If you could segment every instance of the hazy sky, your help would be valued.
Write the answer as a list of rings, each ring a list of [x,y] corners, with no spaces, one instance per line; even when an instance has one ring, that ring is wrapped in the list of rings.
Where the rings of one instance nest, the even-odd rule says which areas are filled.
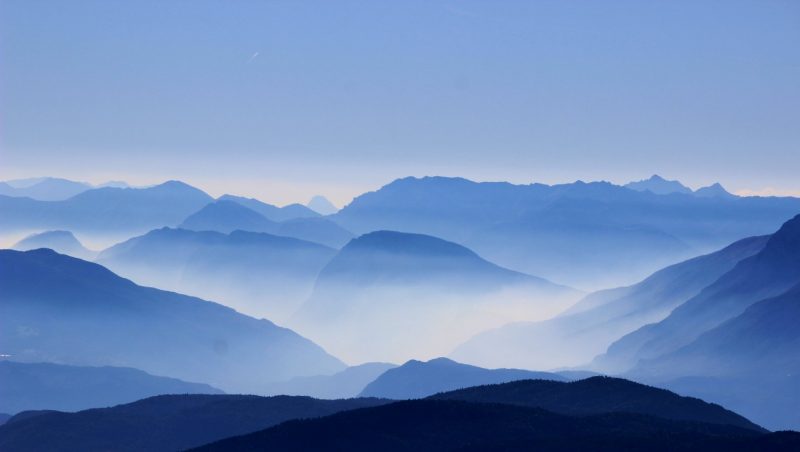
[[[800,192],[800,0],[716,0],[390,1],[166,1],[75,1],[0,0],[0,179],[48,175],[98,182],[115,178],[141,184],[181,178],[216,195],[226,192],[254,195],[275,203],[302,200],[321,192],[341,205],[354,195],[405,175],[460,175],[479,180],[562,182],[579,179],[624,182],[657,173],[696,186],[719,181],[733,190]]]

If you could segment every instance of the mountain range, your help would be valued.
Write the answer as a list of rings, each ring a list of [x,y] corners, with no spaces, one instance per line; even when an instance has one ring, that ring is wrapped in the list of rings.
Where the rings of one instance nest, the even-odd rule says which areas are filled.
[[[90,184],[83,182],[77,182],[65,179],[48,177],[42,177],[40,178],[20,179],[0,182],[0,195],[19,197],[25,197],[37,200],[46,201],[55,201],[64,200],[90,189],[93,188]]]
[[[800,210],[800,198],[712,197],[677,193],[658,195],[648,191],[638,191],[604,182],[579,182],[551,186],[540,184],[518,185],[490,182],[479,183],[460,178],[426,177],[399,179],[373,192],[363,194],[330,218],[356,234],[379,230],[391,230],[432,235],[467,246],[485,258],[502,266],[584,289],[602,288],[631,284],[666,266],[700,254],[713,251],[742,238],[771,233]]]
[[[248,317],[226,307],[196,298],[136,285],[99,265],[41,249],[25,252],[0,249],[0,284],[3,288],[3,296],[0,300],[0,341],[3,345],[3,353],[20,362],[48,361],[81,366],[107,365],[137,368],[152,374],[208,383],[225,391],[240,392],[258,392],[267,382],[285,380],[294,376],[334,373],[346,367],[318,346],[288,329],[279,327],[267,320]]]
[[[163,394],[220,394],[223,392],[206,384],[190,383],[172,378],[154,376],[136,369],[106,366],[99,367],[72,366],[50,363],[25,363],[9,361],[0,361],[0,412],[13,413],[30,410],[49,410],[74,411],[133,402],[146,397]]]
[[[48,230],[57,229],[103,236],[124,237],[134,233],[142,233],[154,228],[177,225],[187,217],[213,200],[209,195],[184,183],[176,181],[170,181],[156,186],[145,188],[124,188],[108,187],[87,190],[65,200],[55,201],[42,201],[21,197],[0,196],[0,209],[4,214],[0,219],[0,231],[5,233]]]
[[[403,361],[417,357],[433,357],[449,351],[457,344],[474,334],[489,327],[501,325],[519,316],[543,318],[561,311],[579,296],[579,292],[542,279],[499,267],[485,260],[465,247],[430,236],[389,231],[377,231],[360,236],[349,243],[320,271],[311,296],[288,323],[344,359],[358,362],[384,360]]]

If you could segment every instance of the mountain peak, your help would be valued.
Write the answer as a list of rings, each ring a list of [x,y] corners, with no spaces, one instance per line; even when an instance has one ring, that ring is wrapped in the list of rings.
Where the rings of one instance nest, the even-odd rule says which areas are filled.
[[[702,197],[709,197],[732,198],[736,196],[726,190],[721,184],[717,182],[709,186],[699,188],[693,193],[697,196]]]
[[[676,193],[689,194],[693,191],[688,187],[676,180],[668,180],[654,173],[649,179],[629,183],[623,186],[636,191],[647,191],[661,195]]]
[[[314,195],[305,206],[322,215],[330,215],[336,213],[339,209],[334,205],[325,197],[321,195]]]

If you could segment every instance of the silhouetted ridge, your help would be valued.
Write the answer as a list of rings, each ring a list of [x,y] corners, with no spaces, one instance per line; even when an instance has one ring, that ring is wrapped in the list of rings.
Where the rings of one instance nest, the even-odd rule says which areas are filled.
[[[623,379],[598,376],[572,382],[565,382],[542,380],[523,380],[500,384],[473,387],[434,395],[432,399],[449,399],[480,403],[496,403],[536,407],[567,415],[587,415],[620,412],[644,414],[667,419],[731,425],[758,431],[764,430],[742,416],[716,405],[694,398],[681,396],[669,391],[644,385]]]
[[[240,451],[263,450],[298,451],[307,450],[390,451],[491,450],[542,450],[547,451],[600,450],[604,451],[633,450],[661,451],[688,450],[747,450],[768,449],[775,450],[800,444],[800,435],[793,434],[779,438],[732,426],[668,420],[639,414],[618,413],[574,417],[557,414],[536,408],[495,404],[471,403],[455,400],[434,400],[426,399],[400,402],[338,413],[324,418],[292,421],[258,432],[224,440],[196,449],[200,451]]]
[[[256,431],[291,419],[320,417],[345,410],[379,405],[388,402],[375,399],[318,400],[307,397],[264,397],[245,395],[166,395],[147,398],[133,403],[106,408],[85,410],[75,413],[47,412],[16,415],[8,425],[0,427],[0,450],[7,451],[117,451],[172,451],[186,449],[224,438]]]

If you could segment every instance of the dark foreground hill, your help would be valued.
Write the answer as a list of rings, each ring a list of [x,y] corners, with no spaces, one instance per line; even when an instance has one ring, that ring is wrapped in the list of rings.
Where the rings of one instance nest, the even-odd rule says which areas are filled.
[[[507,404],[542,408],[557,413],[576,416],[619,412],[640,414],[678,421],[690,421],[714,424],[725,424],[758,431],[764,430],[741,416],[718,405],[708,403],[696,398],[684,397],[669,391],[648,386],[623,379],[606,377],[592,377],[574,382],[563,382],[543,380],[524,380],[494,385],[480,386],[434,395],[432,399],[460,400],[470,402]]]
[[[783,450],[800,446],[800,434],[765,434],[732,426],[667,420],[644,415],[621,413],[576,417],[557,414],[537,408],[495,404],[483,404],[449,400],[427,400],[399,401],[393,404],[345,412],[318,419],[292,421],[258,432],[225,440],[196,449],[200,451],[248,451],[259,450],[282,451],[331,450],[344,451],[416,451],[473,450],[546,450],[550,451],[605,450],[611,451],[630,450],[665,451],[688,450]]]
[[[76,413],[44,412],[26,412],[12,418],[6,426],[0,428],[0,451],[55,450],[174,450],[251,432],[255,433],[215,444],[210,450],[437,450],[450,450],[462,447],[536,446],[558,450],[577,450],[598,444],[607,448],[616,445],[618,449],[654,447],[658,450],[681,450],[689,446],[705,447],[760,445],[765,431],[741,417],[718,406],[620,379],[592,378],[576,383],[529,380],[442,393],[430,398],[390,404],[389,400],[370,398],[324,401],[303,397],[271,397],[212,395],[160,396],[110,408],[87,410]],[[290,422],[271,429],[282,421],[312,418],[355,409],[347,414],[308,421]],[[361,409],[380,405],[383,409]]]
[[[344,410],[373,406],[389,402],[376,399],[322,400],[305,397],[292,397],[288,396],[266,397],[238,395],[168,395],[148,398],[134,403],[107,408],[86,410],[75,413],[51,412],[27,412],[11,418],[6,425],[0,427],[0,450],[7,452],[40,451],[174,451],[197,446],[231,436],[249,433],[293,419],[325,416]]]
[[[220,390],[204,384],[186,382],[177,379],[155,376],[136,369],[116,367],[94,367],[72,366],[49,363],[23,363],[8,361],[0,361],[0,412],[16,413],[21,411],[48,409],[53,410],[74,411],[96,407],[109,406],[131,402],[147,397],[162,394],[188,393],[207,394],[222,394]]]

